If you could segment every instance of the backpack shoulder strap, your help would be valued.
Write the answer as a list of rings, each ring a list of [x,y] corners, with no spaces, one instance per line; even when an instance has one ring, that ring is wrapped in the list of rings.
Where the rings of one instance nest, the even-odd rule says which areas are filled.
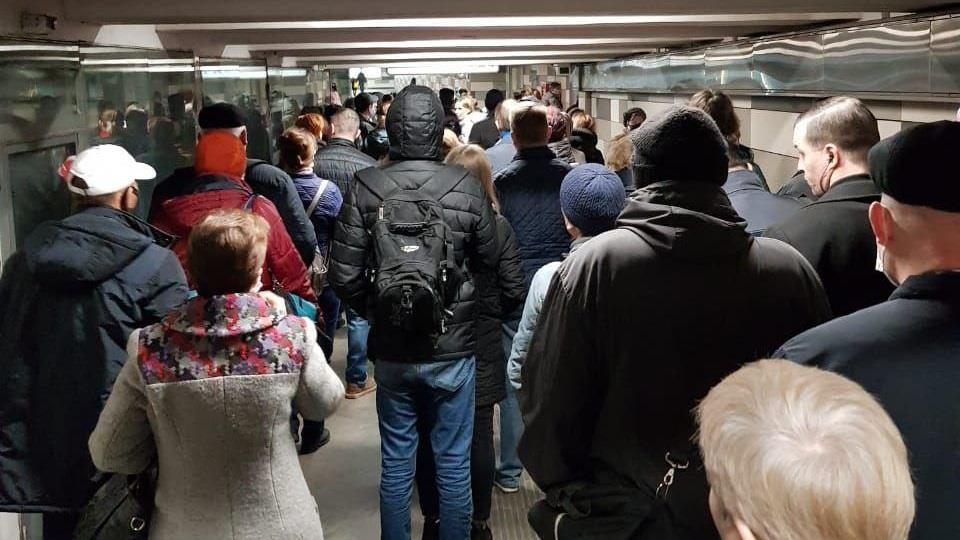
[[[318,189],[311,202],[306,209],[306,213],[308,217],[311,216],[314,211],[318,205],[320,200],[328,185],[330,181],[323,179],[320,183]]]
[[[251,193],[245,202],[242,208],[245,210],[253,212],[252,211],[253,205],[255,200],[257,196],[257,194],[253,193]]]
[[[453,165],[446,165],[428,180],[420,189],[422,191],[438,202],[444,196],[454,189],[469,173],[465,168]]]
[[[388,198],[390,195],[399,190],[399,187],[393,179],[379,168],[375,166],[360,170],[356,174],[356,179],[369,189],[372,193],[382,201]]]

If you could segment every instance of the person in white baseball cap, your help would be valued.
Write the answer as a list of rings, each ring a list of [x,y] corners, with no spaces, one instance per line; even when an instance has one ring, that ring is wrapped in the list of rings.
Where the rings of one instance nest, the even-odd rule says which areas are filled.
[[[0,286],[0,355],[3,362],[3,389],[0,393],[0,464],[5,480],[0,483],[0,511],[43,512],[43,532],[45,538],[72,538],[83,508],[106,478],[96,472],[86,443],[125,360],[128,338],[133,330],[156,323],[188,297],[186,277],[175,254],[166,248],[174,239],[131,213],[138,203],[137,180],[154,178],[152,167],[136,162],[122,147],[100,144],[81,153],[62,167],[65,183],[77,199],[77,212],[62,220],[43,222],[27,234],[3,265]]]
[[[150,180],[156,177],[156,170],[149,165],[137,162],[123,147],[106,144],[92,147],[80,153],[71,163],[66,181],[69,190],[81,198],[81,206],[99,205],[110,206],[130,212],[137,207],[139,193],[136,180]]]

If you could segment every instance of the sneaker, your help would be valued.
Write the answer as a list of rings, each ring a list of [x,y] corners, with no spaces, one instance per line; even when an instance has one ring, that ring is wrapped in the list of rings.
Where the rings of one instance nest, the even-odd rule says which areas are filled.
[[[375,382],[369,379],[361,383],[348,383],[347,386],[345,396],[348,399],[356,399],[375,391],[377,386]]]
[[[439,517],[431,516],[424,516],[424,525],[421,540],[439,540]]]
[[[494,484],[502,493],[508,494],[515,493],[519,491],[519,483],[515,484],[511,482],[507,481],[499,480],[495,480]]]
[[[303,437],[302,443],[298,452],[299,455],[307,455],[315,452],[330,442],[331,436],[329,429],[324,428],[318,437]]]
[[[482,521],[472,521],[470,540],[493,540],[492,532],[486,522]]]

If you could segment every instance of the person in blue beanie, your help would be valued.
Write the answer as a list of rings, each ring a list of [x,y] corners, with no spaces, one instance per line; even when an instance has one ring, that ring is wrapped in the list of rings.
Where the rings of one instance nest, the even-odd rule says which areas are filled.
[[[625,205],[624,188],[618,175],[599,164],[585,164],[571,170],[565,177],[561,185],[560,201],[566,229],[572,240],[569,253],[573,252],[590,239],[615,227],[616,220]],[[562,263],[558,261],[546,264],[535,273],[529,289],[518,330],[514,339],[507,367],[510,384],[518,391],[521,386],[521,370],[539,317],[542,304],[552,280]]]

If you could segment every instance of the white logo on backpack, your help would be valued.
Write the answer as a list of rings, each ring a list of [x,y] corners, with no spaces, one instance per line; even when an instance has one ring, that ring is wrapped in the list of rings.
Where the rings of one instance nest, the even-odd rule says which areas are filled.
[[[417,251],[421,248],[420,247],[415,245],[413,246],[405,246],[401,247],[401,250],[406,253],[412,253]]]

